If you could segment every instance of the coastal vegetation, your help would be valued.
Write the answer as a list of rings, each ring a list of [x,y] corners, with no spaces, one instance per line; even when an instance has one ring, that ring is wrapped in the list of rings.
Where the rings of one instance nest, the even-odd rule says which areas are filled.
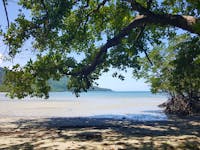
[[[149,54],[149,58],[153,61],[153,66],[150,65],[146,57],[140,59],[140,65],[141,67],[139,71],[135,69],[135,76],[138,78],[144,77],[147,81],[147,82],[151,84],[151,91],[154,93],[160,92],[164,92],[169,94],[169,101],[160,106],[167,108],[165,109],[166,113],[183,115],[190,114],[195,114],[200,113],[200,37],[192,37],[187,34],[184,35],[177,36],[170,40],[169,43],[156,46]]]
[[[6,87],[3,83],[5,72],[4,74],[3,68],[0,67],[0,92],[4,92],[9,90],[6,88]]]
[[[200,2],[188,0],[165,0],[161,1],[157,0],[120,0],[116,1],[104,0],[99,1],[89,0],[47,1],[43,1],[39,2],[35,0],[30,1],[20,0],[19,3],[24,9],[29,10],[31,15],[27,16],[21,9],[14,22],[10,22],[8,17],[8,29],[0,31],[4,41],[9,47],[9,56],[13,57],[21,52],[21,48],[27,40],[32,40],[31,48],[36,51],[36,60],[29,60],[26,65],[22,66],[18,64],[11,69],[6,69],[5,83],[9,89],[10,96],[21,98],[28,96],[36,96],[48,98],[50,89],[49,79],[59,80],[64,77],[68,77],[68,88],[74,91],[77,96],[79,92],[86,91],[95,85],[97,79],[111,68],[115,68],[124,71],[132,67],[134,76],[138,77],[145,77],[152,86],[152,91],[157,92],[161,91],[169,93],[170,97],[170,101],[165,104],[166,112],[173,113],[189,114],[198,113],[199,108],[198,104],[200,100],[200,83],[199,66],[200,56],[199,52],[200,18]],[[124,80],[124,76],[116,72],[112,76]],[[76,59],[77,54],[82,60]]]

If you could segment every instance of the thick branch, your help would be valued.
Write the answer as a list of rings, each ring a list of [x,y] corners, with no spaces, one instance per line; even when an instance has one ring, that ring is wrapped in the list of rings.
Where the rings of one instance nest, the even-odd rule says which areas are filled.
[[[166,26],[166,25],[180,28],[188,31],[192,33],[196,33],[196,34],[200,35],[200,31],[196,31],[193,26],[200,20],[196,18],[191,16],[172,15],[170,14],[155,14],[151,13],[150,15],[142,15],[138,16],[127,26],[119,32],[120,33],[113,38],[107,41],[107,43],[101,47],[95,58],[93,62],[79,71],[77,72],[72,72],[68,74],[76,76],[77,75],[81,75],[86,76],[95,70],[97,66],[103,62],[102,57],[106,54],[108,49],[119,44],[122,38],[123,38],[130,33],[128,32],[137,27],[140,27],[144,25],[144,24],[148,25],[152,24]]]
[[[131,3],[132,9],[138,11],[139,13],[149,17],[150,20],[147,23],[147,24],[150,23],[164,25],[168,25],[181,28],[181,29],[186,30],[192,33],[194,33],[200,35],[200,30],[197,30],[195,26],[197,23],[200,24],[200,18],[196,18],[192,16],[177,15],[165,14],[157,14],[150,11],[149,9],[151,1],[149,1],[147,8],[144,7],[139,3],[134,0],[123,0]]]
[[[192,16],[177,15],[165,14],[150,14],[152,15],[148,15],[149,21],[148,19],[148,24],[154,24],[163,25],[167,25],[180,28],[182,29],[190,32],[193,33],[200,35],[200,30],[197,30],[195,26],[200,22],[200,18],[196,18]]]
[[[123,29],[122,29],[120,33],[111,39],[107,41],[107,43],[101,47],[99,51],[94,59],[94,61],[89,65],[81,70],[77,72],[71,73],[71,75],[84,75],[86,76],[95,70],[96,66],[102,63],[103,59],[102,61],[102,56],[107,53],[107,50],[111,47],[115,46],[120,43],[120,40],[127,35],[128,35],[129,31],[139,26],[142,26],[144,22],[145,22],[149,19],[148,18],[143,16],[139,16],[137,17],[136,17],[132,23],[131,23]]]

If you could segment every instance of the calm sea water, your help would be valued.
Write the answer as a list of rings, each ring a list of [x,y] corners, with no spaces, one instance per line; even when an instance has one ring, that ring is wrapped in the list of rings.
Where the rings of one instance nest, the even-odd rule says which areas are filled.
[[[93,100],[98,99],[105,100],[124,99],[131,99],[133,100],[139,98],[144,98],[147,100],[151,98],[160,99],[158,98],[162,99],[168,97],[164,94],[153,94],[149,91],[90,91],[88,92],[82,92],[79,97],[76,97],[74,93],[70,92],[50,92],[49,95],[50,96],[49,99],[46,99],[48,102],[48,100],[53,101],[57,101],[80,100]],[[5,100],[12,100],[8,96],[7,98],[6,93],[0,92],[0,101]],[[45,99],[43,99],[35,97],[33,98],[27,97],[21,100],[45,100]],[[14,100],[17,100],[16,97]]]
[[[26,98],[21,101],[16,99],[12,100],[7,97],[5,97],[5,93],[0,93],[0,101],[2,108],[6,113],[10,112],[10,115],[15,114],[15,116],[24,116],[22,115],[31,116],[36,116],[40,115],[42,117],[81,117],[104,118],[111,118],[120,119],[124,118],[134,120],[146,121],[157,120],[166,120],[167,118],[166,116],[158,106],[160,104],[167,100],[166,95],[160,94],[152,94],[151,92],[143,91],[126,92],[104,91],[92,91],[94,92],[81,93],[79,98],[75,97],[75,95],[70,92],[51,92],[48,100],[36,98]],[[8,104],[10,107],[5,108]],[[0,113],[0,115],[5,115],[3,114]]]
[[[49,100],[70,100],[93,99],[93,98],[98,99],[107,99],[105,100],[114,99],[119,99],[123,98],[127,99],[142,98],[164,98],[167,96],[163,94],[153,94],[149,91],[90,91],[88,92],[84,92],[80,93],[80,97],[77,98],[72,92],[52,92],[51,91]]]

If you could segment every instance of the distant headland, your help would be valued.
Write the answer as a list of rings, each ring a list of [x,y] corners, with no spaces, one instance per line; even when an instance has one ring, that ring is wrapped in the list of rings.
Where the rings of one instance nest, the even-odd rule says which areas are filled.
[[[51,92],[59,92],[70,91],[67,88],[67,84],[68,80],[67,77],[64,77],[62,78],[58,81],[53,80],[51,79],[48,81],[51,88]],[[8,91],[6,87],[6,85],[2,85],[4,76],[4,70],[1,66],[0,68],[0,92],[4,92]],[[113,91],[110,89],[106,88],[102,88],[95,86],[94,86],[87,91]]]

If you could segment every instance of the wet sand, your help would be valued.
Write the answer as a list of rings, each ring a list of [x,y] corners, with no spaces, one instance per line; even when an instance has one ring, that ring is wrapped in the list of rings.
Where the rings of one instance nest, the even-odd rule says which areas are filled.
[[[126,99],[110,99],[112,100],[99,99],[95,100],[91,99],[85,99],[81,98],[83,99],[77,100],[56,101],[50,100],[0,100],[0,116],[5,117],[61,117],[82,117],[103,116],[107,115],[113,116],[130,114],[128,116],[140,114],[147,115],[160,115],[155,112],[162,110],[157,106],[166,100],[165,99],[157,98],[148,98],[148,101],[144,98]]]

